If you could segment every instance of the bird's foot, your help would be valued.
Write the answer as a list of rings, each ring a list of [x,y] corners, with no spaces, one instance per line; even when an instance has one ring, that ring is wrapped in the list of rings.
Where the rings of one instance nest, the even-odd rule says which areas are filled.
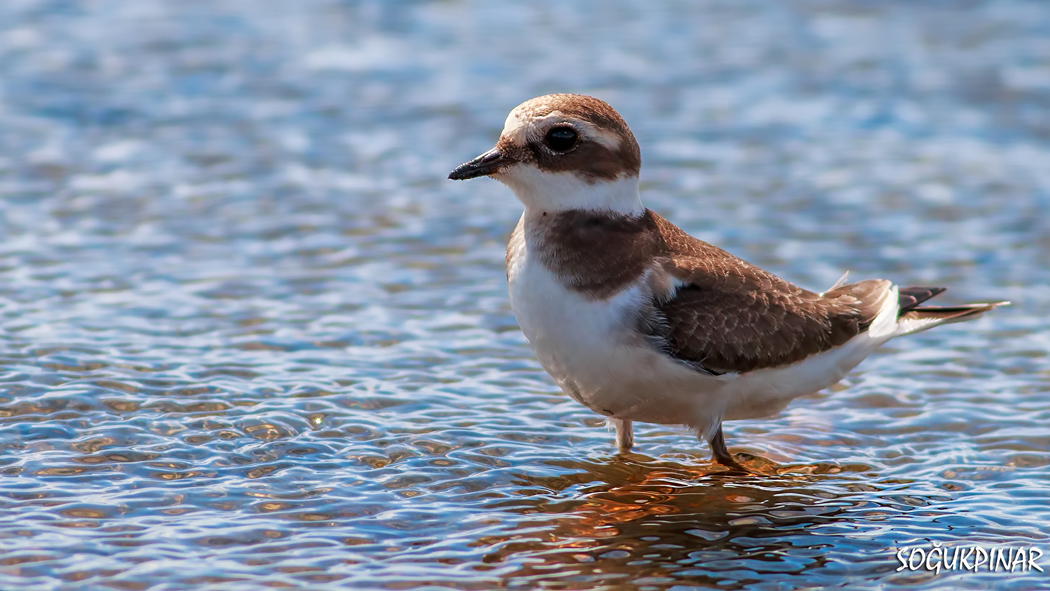
[[[737,472],[750,475],[758,474],[740,464],[728,450],[725,443],[722,427],[720,424],[716,433],[709,442],[712,452],[713,459],[718,463],[731,469],[731,472]]]

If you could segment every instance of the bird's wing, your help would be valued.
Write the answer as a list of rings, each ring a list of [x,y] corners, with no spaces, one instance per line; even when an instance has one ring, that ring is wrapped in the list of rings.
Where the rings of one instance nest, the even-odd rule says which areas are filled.
[[[653,335],[667,354],[711,374],[738,373],[790,364],[843,344],[867,329],[892,291],[892,284],[885,280],[869,280],[837,287],[823,294],[807,291],[715,247],[690,236],[660,217],[658,223],[667,248],[659,260],[662,270],[672,277],[676,286],[669,297],[654,302]]]

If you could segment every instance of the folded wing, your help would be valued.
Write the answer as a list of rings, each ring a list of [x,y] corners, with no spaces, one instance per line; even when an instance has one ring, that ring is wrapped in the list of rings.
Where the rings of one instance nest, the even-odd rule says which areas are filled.
[[[661,218],[656,218],[665,245],[665,256],[660,259],[662,271],[672,277],[677,287],[668,298],[656,300],[651,332],[667,354],[700,370],[711,374],[740,373],[791,364],[844,344],[868,328],[893,292],[892,283],[886,280],[870,280],[839,286],[821,295],[798,287],[713,246],[691,237]],[[939,292],[938,288],[915,288],[916,292],[908,292],[908,303],[912,309],[921,301]]]

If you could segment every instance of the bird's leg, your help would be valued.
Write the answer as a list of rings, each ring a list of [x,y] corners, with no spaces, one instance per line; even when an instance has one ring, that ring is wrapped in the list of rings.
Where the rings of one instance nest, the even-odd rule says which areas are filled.
[[[634,442],[632,420],[610,418],[609,420],[615,428],[616,434],[616,440],[619,453],[626,453],[630,451]]]
[[[713,457],[715,461],[725,466],[747,473],[751,473],[751,471],[739,464],[728,450],[725,443],[722,427],[720,424],[717,431],[709,441]]]

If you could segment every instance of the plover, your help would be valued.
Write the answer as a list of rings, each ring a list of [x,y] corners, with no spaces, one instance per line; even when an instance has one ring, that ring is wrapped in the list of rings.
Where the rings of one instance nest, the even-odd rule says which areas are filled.
[[[489,176],[507,185],[524,205],[524,212],[512,233],[505,253],[511,308],[540,363],[570,397],[611,421],[621,453],[633,447],[633,421],[688,426],[710,445],[715,461],[742,470],[725,446],[722,421],[766,417],[780,412],[791,400],[833,386],[879,346],[893,338],[944,324],[974,319],[1004,302],[933,308],[922,303],[945,290],[939,287],[899,287],[887,280],[840,281],[823,293],[810,292],[692,236],[643,206],[639,193],[640,147],[626,123],[608,103],[585,95],[553,94],[528,100],[512,110],[494,148],[452,170],[450,180]]]

